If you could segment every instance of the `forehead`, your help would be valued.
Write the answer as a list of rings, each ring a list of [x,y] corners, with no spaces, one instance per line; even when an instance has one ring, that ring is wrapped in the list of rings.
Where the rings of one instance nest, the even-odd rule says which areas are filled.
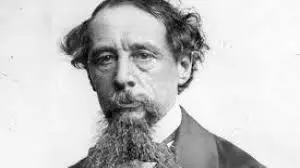
[[[98,12],[92,20],[90,26],[90,31],[92,35],[93,40],[99,40],[111,35],[120,36],[127,36],[136,38],[141,39],[146,38],[149,40],[156,40],[165,41],[166,30],[165,26],[161,21],[150,14],[130,4],[123,4],[118,6],[110,7],[106,7]]]

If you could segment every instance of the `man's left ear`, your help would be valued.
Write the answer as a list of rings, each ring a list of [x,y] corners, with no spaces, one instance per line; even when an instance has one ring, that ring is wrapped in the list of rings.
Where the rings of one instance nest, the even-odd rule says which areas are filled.
[[[185,56],[181,56],[178,60],[177,63],[178,71],[178,75],[179,79],[178,84],[181,85],[185,84],[190,77],[191,73],[192,65],[192,59],[190,55],[183,55]]]

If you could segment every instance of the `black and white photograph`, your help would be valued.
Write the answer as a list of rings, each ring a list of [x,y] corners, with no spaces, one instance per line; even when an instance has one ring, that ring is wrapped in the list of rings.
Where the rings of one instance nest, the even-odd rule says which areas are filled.
[[[0,149],[1,167],[10,168],[196,168],[297,168],[300,155],[300,1],[294,0],[247,0],[241,1],[199,0],[62,0],[0,0],[0,7],[0,118]]]

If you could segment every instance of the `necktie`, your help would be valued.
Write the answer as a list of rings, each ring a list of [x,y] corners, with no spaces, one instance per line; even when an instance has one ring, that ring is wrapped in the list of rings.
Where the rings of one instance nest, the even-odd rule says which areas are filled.
[[[175,131],[164,140],[163,141],[162,143],[166,144],[173,153],[174,155],[175,153],[175,146],[174,142],[178,131],[178,127]]]
[[[175,155],[175,148],[174,141],[176,137],[178,130],[177,128],[175,131],[164,140],[163,140],[162,144],[167,146],[174,155]],[[144,162],[136,160],[132,162],[131,161],[131,165],[135,165],[135,167],[146,168],[159,168],[157,164],[155,163],[157,162]],[[125,168],[130,167],[132,166],[123,165],[120,167]]]
[[[174,155],[175,158],[176,156],[175,146],[175,142],[174,142],[178,131],[178,127],[175,131],[164,140],[163,140],[162,144],[165,144],[170,150]],[[158,168],[157,164],[156,164],[154,165],[152,165],[154,166],[150,168]]]

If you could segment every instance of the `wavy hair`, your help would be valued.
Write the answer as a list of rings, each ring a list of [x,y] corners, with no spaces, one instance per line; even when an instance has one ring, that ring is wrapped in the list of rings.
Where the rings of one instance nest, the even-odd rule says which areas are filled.
[[[106,7],[111,7],[123,4],[130,4],[152,15],[156,18],[163,22],[166,28],[166,39],[176,61],[182,56],[190,56],[191,58],[192,68],[190,78],[182,85],[178,85],[178,92],[180,93],[189,86],[194,76],[194,72],[198,69],[199,63],[201,64],[204,60],[204,54],[209,48],[206,42],[202,27],[200,14],[187,9],[180,9],[175,7],[165,0],[105,0],[96,7],[90,18],[71,30],[64,38],[61,44],[61,48],[66,54],[71,56],[72,60],[71,62],[74,67],[87,69],[88,59],[88,54],[92,43],[89,35],[88,28],[89,24],[100,10]]]

